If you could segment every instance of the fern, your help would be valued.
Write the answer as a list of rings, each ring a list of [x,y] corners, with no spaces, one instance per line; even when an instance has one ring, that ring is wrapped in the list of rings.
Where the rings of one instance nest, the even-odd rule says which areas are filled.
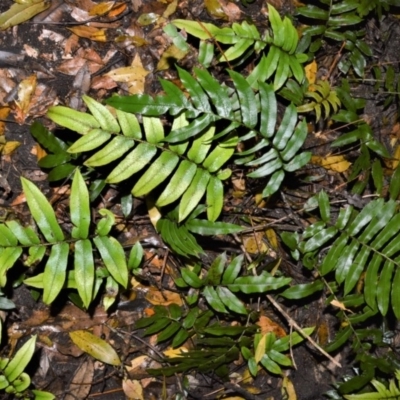
[[[362,400],[366,399],[373,400],[396,400],[400,399],[400,385],[399,387],[400,379],[400,372],[398,369],[395,374],[397,381],[397,386],[395,380],[390,380],[388,388],[383,384],[377,380],[373,379],[371,383],[377,391],[375,392],[371,392],[359,394],[348,395],[344,395],[345,400]]]
[[[271,34],[267,31],[262,38],[256,28],[246,22],[240,24],[234,23],[231,28],[219,28],[212,24],[183,20],[176,20],[171,23],[203,41],[213,40],[222,44],[233,45],[217,57],[219,62],[227,62],[238,59],[243,60],[250,47],[253,46],[256,54],[268,48],[267,54],[262,55],[257,65],[246,79],[252,88],[258,89],[258,82],[264,82],[274,75],[274,90],[280,89],[291,75],[300,83],[304,80],[304,70],[301,64],[308,59],[304,54],[297,53],[298,35],[296,29],[287,17],[282,20],[275,8],[269,4],[268,8],[271,27]],[[214,47],[204,45],[200,47],[204,52],[213,53]],[[210,57],[201,52],[198,58],[209,60]]]
[[[331,108],[336,114],[341,104],[340,100],[337,95],[336,91],[332,90],[328,82],[326,81],[319,81],[312,85],[309,91],[305,92],[305,96],[314,100],[310,102],[297,107],[297,112],[301,113],[306,112],[314,111],[316,115],[316,121],[318,122],[322,115],[322,111],[324,111],[325,119],[329,118],[331,112]]]
[[[315,6],[315,2],[302,7],[297,8],[298,15],[313,20],[312,26],[308,27],[304,32],[302,47],[308,47],[312,54],[316,53],[322,46],[323,39],[341,43],[345,43],[344,49],[348,51],[340,61],[338,66],[342,73],[346,74],[351,66],[357,75],[361,77],[364,75],[364,71],[366,64],[366,57],[372,57],[372,51],[363,39],[365,32],[357,27],[362,21],[366,11],[365,7],[357,1],[353,0],[340,0],[329,1],[319,0]]]
[[[134,247],[127,263],[124,251],[120,243],[109,234],[115,222],[113,214],[104,208],[98,212],[103,218],[98,220],[93,237],[89,237],[91,221],[88,190],[78,169],[74,176],[71,189],[70,206],[71,220],[73,227],[70,239],[66,239],[65,235],[57,221],[55,213],[50,204],[38,188],[32,183],[25,179],[21,178],[24,191],[30,211],[42,235],[40,238],[33,226],[23,227],[17,220],[12,220],[0,225],[0,258],[1,262],[0,275],[1,286],[5,286],[7,278],[7,272],[17,261],[23,257],[25,248],[28,252],[25,265],[30,266],[38,264],[47,256],[43,272],[24,280],[25,284],[36,288],[43,289],[43,301],[47,304],[51,304],[65,286],[72,289],[76,288],[85,308],[89,306],[96,295],[104,279],[107,279],[107,286],[115,288],[114,292],[118,293],[118,286],[126,288],[128,284],[128,271],[137,265],[137,257],[141,257],[140,252]],[[98,250],[105,267],[96,271],[93,249]],[[104,303],[107,309],[115,300],[115,298],[106,298]],[[69,259],[72,254],[74,262],[73,270],[68,270]],[[74,241],[74,247],[70,248],[69,241]]]
[[[283,240],[292,250],[295,257],[302,257],[309,268],[316,267],[322,276],[334,273],[336,282],[343,287],[343,291],[345,296],[353,291],[363,275],[364,279],[364,301],[371,311],[370,315],[379,312],[383,317],[387,314],[390,305],[396,317],[400,319],[400,298],[397,292],[397,288],[400,283],[400,273],[398,251],[400,250],[397,238],[400,215],[396,208],[396,202],[392,200],[386,202],[382,199],[373,200],[358,213],[352,206],[342,209],[336,222],[331,223],[329,199],[323,191],[317,196],[323,220],[309,226],[301,235],[287,233],[282,235]],[[317,255],[324,249],[328,249],[326,255],[318,262]]]

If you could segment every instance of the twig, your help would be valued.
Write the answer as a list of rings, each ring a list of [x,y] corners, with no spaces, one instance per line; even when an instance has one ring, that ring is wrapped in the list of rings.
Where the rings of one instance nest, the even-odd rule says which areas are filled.
[[[303,330],[289,315],[275,299],[270,295],[266,295],[267,298],[274,306],[286,319],[289,324],[294,327],[294,328],[301,336],[307,340],[322,354],[326,357],[335,365],[340,368],[342,367],[340,363],[337,361],[317,344],[310,336],[306,334]]]

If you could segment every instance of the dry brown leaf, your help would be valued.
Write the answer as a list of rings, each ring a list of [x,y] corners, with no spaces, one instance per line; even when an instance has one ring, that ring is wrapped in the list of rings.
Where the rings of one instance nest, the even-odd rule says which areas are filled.
[[[340,302],[339,301],[334,299],[334,300],[331,301],[330,304],[344,311],[349,311],[347,312],[353,313],[353,312],[345,307],[344,303]]]
[[[32,96],[36,89],[37,81],[36,75],[32,75],[27,78],[21,81],[18,87],[18,99],[15,103],[17,107],[16,106],[16,111],[18,116],[16,118],[18,123],[22,124],[24,122],[28,112]]]
[[[5,126],[5,122],[3,121],[6,121],[9,115],[10,111],[10,107],[0,107],[0,136],[3,135],[4,135]]]
[[[256,325],[259,325],[261,329],[261,334],[265,334],[271,332],[273,332],[278,338],[286,336],[286,333],[284,329],[279,325],[266,316],[260,316],[259,320]]]
[[[162,305],[166,306],[174,303],[180,306],[183,305],[182,299],[180,295],[177,293],[166,290],[163,290],[161,293],[157,288],[151,287],[145,296],[145,297],[147,301],[154,305]]]
[[[31,154],[35,155],[37,160],[38,161],[47,155],[47,152],[37,143],[32,147],[31,152]]]
[[[126,3],[116,3],[107,16],[110,18],[114,18],[118,16],[123,13],[126,9],[127,7]]]
[[[250,236],[248,236],[243,239],[243,243],[245,248],[248,253],[253,254],[264,253],[268,251],[268,247],[264,241],[263,240],[264,236],[264,232],[256,232]]]
[[[122,385],[123,390],[128,399],[129,400],[144,400],[143,393],[143,388],[141,385],[140,381],[136,380],[134,380],[124,379]]]
[[[12,155],[17,148],[21,145],[21,143],[17,141],[7,141],[2,147],[1,154],[4,156],[8,156]]]
[[[294,385],[293,384],[290,379],[286,376],[283,377],[282,388],[282,392],[283,398],[287,399],[288,400],[297,400],[297,397]]]
[[[65,400],[85,399],[89,394],[91,389],[94,373],[94,364],[92,359],[88,359],[78,368],[69,386],[68,393],[65,397]]]
[[[328,170],[331,170],[337,172],[343,172],[347,170],[351,165],[351,163],[347,161],[344,157],[345,156],[329,156],[329,155],[325,157],[316,156],[312,156],[311,161],[312,164],[320,165],[322,167]]]
[[[308,89],[309,91],[313,91],[314,89],[313,84],[314,84],[316,80],[317,70],[317,63],[315,60],[305,66],[305,74],[307,78],[309,83],[309,87]]]
[[[235,4],[231,2],[227,2],[226,0],[220,0],[221,6],[230,23],[237,21],[241,16],[242,12],[239,7]]]

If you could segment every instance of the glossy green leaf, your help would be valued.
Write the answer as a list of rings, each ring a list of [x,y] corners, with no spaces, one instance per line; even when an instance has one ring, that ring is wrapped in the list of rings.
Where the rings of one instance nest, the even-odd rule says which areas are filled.
[[[16,353],[13,357],[11,361],[8,363],[3,372],[5,376],[10,383],[14,382],[24,371],[26,367],[30,361],[34,353],[36,340],[36,335],[34,335],[26,342],[24,344]]]
[[[89,239],[79,240],[75,243],[74,260],[74,268],[76,285],[80,297],[85,307],[88,308],[93,298],[95,273],[92,245]]]
[[[197,289],[202,287],[204,283],[203,282],[194,272],[187,268],[183,268],[182,267],[181,272],[182,277],[188,285],[192,287]]]
[[[99,219],[97,223],[96,233],[101,236],[105,236],[108,235],[112,227],[115,223],[115,217],[111,210],[105,209],[101,209],[100,208],[99,213],[103,218]]]
[[[79,330],[68,333],[73,343],[80,348],[80,349],[94,358],[102,362],[110,365],[117,366],[121,365],[121,362],[116,352],[111,345],[104,340],[94,335],[88,331],[84,330]]]
[[[91,167],[96,167],[106,165],[116,160],[122,156],[130,149],[135,145],[134,141],[124,136],[116,136],[104,147],[84,162],[84,165]]]
[[[220,284],[225,265],[227,260],[226,253],[223,253],[215,259],[211,265],[207,275],[207,283],[211,285],[216,286]]]
[[[62,106],[54,106],[49,108],[46,115],[54,122],[61,126],[69,129],[83,135],[87,134],[91,130],[96,128],[100,128],[100,124],[92,115],[74,110],[70,108]]]
[[[387,261],[384,265],[380,275],[379,281],[378,281],[376,290],[377,298],[377,302],[378,308],[382,316],[386,316],[389,306],[390,297],[392,282],[392,277],[395,266],[393,262]]]
[[[261,364],[270,372],[274,374],[280,375],[282,372],[282,371],[278,364],[266,355],[264,355],[261,360]]]
[[[239,300],[230,290],[225,287],[219,285],[216,289],[217,294],[224,304],[228,309],[237,313],[247,315],[247,310],[242,301]]]
[[[53,153],[61,153],[66,151],[68,147],[65,142],[64,142],[58,138],[51,132],[47,129],[38,121],[34,121],[30,127],[30,131],[32,135],[41,145],[43,147]]]
[[[54,211],[52,207],[43,194],[33,183],[22,177],[21,180],[22,185],[30,211],[39,228],[48,242],[52,243],[64,240],[64,235],[57,221]]]
[[[328,20],[329,16],[329,12],[318,7],[313,5],[306,5],[308,6],[296,8],[297,13],[303,16],[320,20]]]
[[[162,207],[171,203],[175,201],[182,196],[182,195],[189,186],[192,181],[197,169],[195,164],[186,160],[184,160],[180,163],[178,168],[170,180],[167,186],[159,197],[156,202],[156,206]]]
[[[260,133],[264,136],[262,137],[270,138],[274,135],[277,117],[277,103],[273,87],[263,82],[259,82],[259,89],[261,105],[261,112]]]
[[[228,234],[241,232],[244,228],[239,225],[222,222],[215,222],[207,220],[191,219],[185,223],[186,228],[190,231],[199,235],[208,236]]]
[[[78,153],[90,151],[95,149],[99,147],[106,142],[111,138],[111,134],[99,128],[96,128],[91,130],[86,134],[76,141],[73,145],[69,147],[67,151],[70,153]]]
[[[64,285],[66,278],[66,269],[68,261],[69,249],[68,243],[60,243],[52,246],[44,271],[43,279],[44,285],[43,298],[43,302],[47,304],[51,304],[59,294]]]
[[[223,301],[214,288],[210,286],[206,286],[202,293],[205,298],[209,304],[215,311],[223,313],[228,313],[228,310],[226,309]]]
[[[98,236],[93,239],[93,241],[99,251],[104,264],[111,275],[115,280],[125,288],[127,287],[128,281],[128,270],[125,256],[123,248],[119,242],[115,238],[111,237],[103,236]]]
[[[89,232],[89,227],[91,220],[90,208],[89,199],[89,195],[87,187],[83,178],[78,168],[74,176],[71,187],[70,203],[70,207],[71,221],[74,226],[72,230],[71,234],[73,238],[82,239],[87,239]]]
[[[264,189],[261,195],[265,198],[270,196],[278,191],[285,176],[285,174],[283,170],[278,170],[273,173],[269,180],[267,185]]]
[[[285,148],[289,140],[293,134],[294,129],[297,122],[297,114],[295,106],[291,103],[287,108],[285,112],[284,116],[277,132],[273,140],[273,144],[277,149],[282,150]]]
[[[232,284],[238,276],[242,267],[244,257],[245,256],[242,255],[235,257],[229,264],[225,270],[222,277],[222,284],[225,285]]]
[[[152,164],[136,183],[132,190],[132,194],[135,196],[142,196],[147,194],[160,184],[165,181],[168,176],[172,173],[176,166],[179,161],[179,157],[177,155],[164,151],[166,152],[161,153],[160,157],[155,161]]]
[[[172,20],[172,24],[180,29],[184,29],[188,33],[200,39],[204,40],[208,40],[213,37],[221,43],[230,44],[234,41],[234,34],[232,30],[227,28],[225,29],[217,28],[214,24],[204,22],[200,23],[196,21],[186,20],[180,19]]]
[[[211,175],[206,191],[207,215],[208,220],[213,222],[217,220],[222,211],[224,198],[224,191],[222,182],[217,178]]]
[[[123,159],[110,173],[107,178],[107,183],[117,183],[129,178],[131,176],[142,169],[153,159],[157,152],[157,148],[153,145],[146,143],[140,143],[136,148],[126,155],[125,155]]]
[[[179,206],[179,221],[183,221],[193,210],[199,203],[201,199],[206,191],[207,186],[210,179],[209,173],[201,169],[198,169],[189,187],[184,194],[181,199]]]
[[[270,276],[261,275],[259,276],[252,276],[240,277],[235,280],[233,284],[226,285],[231,291],[236,292],[240,291],[246,294],[255,293],[262,293],[267,292],[272,290],[276,290],[289,284],[292,278],[288,278],[280,277],[278,278]]]
[[[120,127],[124,136],[135,139],[142,139],[142,132],[137,117],[133,114],[124,112],[120,110],[116,110],[116,113]]]
[[[103,130],[114,133],[120,133],[120,127],[117,121],[108,108],[104,106],[92,98],[86,95],[82,95],[82,99],[85,103],[94,117],[95,117],[98,122]]]
[[[140,265],[143,259],[144,252],[141,244],[138,240],[135,244],[131,249],[128,261],[128,268],[132,270],[137,269]]]
[[[213,137],[215,133],[215,126],[210,126],[206,131],[206,132],[201,135],[194,140],[189,150],[187,155],[190,160],[197,164],[201,164],[204,160],[207,155],[209,150],[211,147],[211,141],[210,141]]]
[[[289,299],[301,299],[305,297],[309,296],[318,291],[321,291],[324,287],[323,282],[319,280],[316,281],[311,283],[295,285],[287,289],[281,293],[279,295]]]

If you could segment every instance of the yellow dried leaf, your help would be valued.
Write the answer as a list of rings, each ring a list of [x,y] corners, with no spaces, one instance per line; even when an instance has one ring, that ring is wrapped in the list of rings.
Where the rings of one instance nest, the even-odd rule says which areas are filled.
[[[346,308],[344,304],[342,302],[338,302],[340,301],[333,299],[330,303],[331,305],[336,307],[344,311],[348,311],[352,313],[352,311]]]
[[[1,154],[4,155],[11,155],[21,144],[20,142],[16,141],[7,141],[2,148]]]
[[[260,362],[266,351],[266,341],[267,335],[263,335],[259,342],[255,351],[255,357],[254,357],[257,364]]]
[[[282,384],[282,394],[285,399],[290,400],[297,400],[297,397],[294,386],[290,379],[286,376],[284,376]]]
[[[263,238],[264,236],[263,232],[255,232],[253,235],[248,237],[244,238],[243,243],[244,241],[244,246],[247,252],[253,254],[264,253],[268,251],[268,247],[265,242],[264,244]]]
[[[70,337],[74,344],[80,348],[83,351],[100,361],[104,363],[117,366],[121,365],[121,361],[118,356],[116,352],[111,345],[102,339],[85,330],[77,330],[69,333]]]
[[[10,112],[10,108],[8,107],[0,107],[0,136],[3,135],[4,135],[5,126],[5,122],[3,121],[6,121]]]
[[[161,293],[158,289],[151,287],[150,288],[145,297],[147,301],[154,305],[162,305],[166,306],[172,304],[172,303],[176,304],[180,306],[183,304],[181,296],[177,293],[166,290],[163,290]]]
[[[116,82],[123,82],[128,84],[130,94],[140,94],[144,92],[145,78],[150,72],[143,67],[142,63],[138,54],[136,54],[132,63],[130,67],[124,67],[112,70],[105,75],[110,77]]]
[[[222,6],[220,2],[217,0],[205,0],[204,3],[205,7],[207,11],[210,16],[215,18],[220,19],[228,20],[228,17],[224,11]]]
[[[107,1],[109,2],[104,2],[97,4],[92,8],[90,9],[89,14],[91,16],[100,16],[105,14],[110,11],[113,7],[115,3],[115,1]]]
[[[311,163],[314,164],[319,165],[328,170],[331,170],[337,172],[343,172],[347,170],[351,165],[351,163],[347,161],[344,157],[345,156],[328,156],[324,158],[319,156],[312,156]]]
[[[277,237],[276,232],[272,229],[270,228],[265,231],[265,233],[269,243],[274,250],[278,250],[279,246]]]
[[[309,91],[313,91],[314,89],[313,84],[314,84],[316,80],[317,70],[317,63],[315,60],[305,66],[305,74],[309,83]]]
[[[37,81],[36,75],[32,75],[27,78],[21,81],[18,87],[18,101],[14,101],[22,114],[27,115],[32,96],[36,89]]]
[[[87,38],[94,41],[105,42],[107,41],[106,34],[106,30],[94,27],[82,25],[80,25],[75,27],[67,28],[68,29],[75,34],[80,37]]]
[[[187,51],[184,51],[180,49],[174,45],[172,45],[166,50],[165,50],[160,59],[157,65],[157,70],[159,71],[168,69],[177,61],[182,59],[187,53]]]
[[[185,347],[184,346],[174,349],[170,348],[164,351],[163,354],[167,357],[171,358],[178,357],[182,356],[182,353],[187,353],[188,351],[189,350]]]
[[[393,170],[396,169],[399,164],[400,160],[400,146],[398,145],[397,145],[394,151],[393,157],[390,159],[384,159],[385,165],[389,168]]]

